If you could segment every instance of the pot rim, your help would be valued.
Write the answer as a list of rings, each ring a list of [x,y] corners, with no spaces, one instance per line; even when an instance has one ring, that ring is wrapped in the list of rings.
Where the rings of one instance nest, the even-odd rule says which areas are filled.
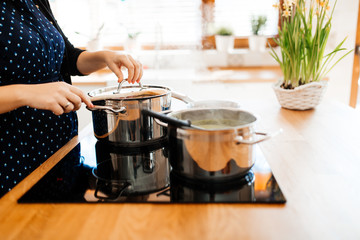
[[[158,85],[143,85],[143,88],[152,88],[166,90],[166,92],[156,95],[144,97],[136,97],[124,96],[123,94],[115,93],[117,90],[118,86],[110,86],[102,88],[95,89],[87,93],[93,103],[93,101],[96,101],[112,100],[117,101],[127,101],[145,99],[155,98],[159,97],[164,96],[172,92],[172,90],[170,87]],[[141,89],[141,87],[137,86],[125,86],[121,88],[124,89]]]
[[[189,132],[203,133],[207,133],[232,132],[237,131],[244,128],[249,128],[253,126],[259,121],[259,117],[257,115],[245,110],[240,109],[236,108],[226,107],[220,107],[216,108],[196,108],[184,109],[176,111],[169,113],[169,116],[172,117],[177,118],[172,115],[184,113],[185,112],[203,111],[202,110],[206,111],[213,110],[229,110],[238,112],[242,112],[250,115],[254,117],[255,119],[254,121],[241,125],[230,127],[214,129],[199,129],[183,126],[185,127],[177,127],[179,131],[183,130]]]

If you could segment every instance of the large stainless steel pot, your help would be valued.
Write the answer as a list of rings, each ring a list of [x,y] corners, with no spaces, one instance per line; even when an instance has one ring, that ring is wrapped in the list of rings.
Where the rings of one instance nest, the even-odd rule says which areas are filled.
[[[244,176],[252,167],[256,161],[256,157],[254,145],[269,138],[271,135],[264,133],[257,133],[255,130],[255,125],[257,121],[257,117],[249,112],[238,109],[222,108],[216,109],[190,109],[173,112],[168,116],[181,120],[190,120],[192,124],[198,127],[204,127],[196,124],[200,121],[207,121],[207,124],[215,125],[219,123],[223,126],[224,122],[228,125],[214,129],[199,129],[184,127],[178,127],[168,124],[169,138],[169,158],[173,171],[188,178],[209,181],[224,181],[238,177]]]
[[[121,88],[121,93],[117,92],[117,86],[108,87],[94,90],[88,93],[95,107],[87,109],[92,110],[93,126],[95,137],[99,140],[109,142],[118,145],[130,146],[151,145],[166,138],[166,128],[154,122],[152,118],[144,117],[140,114],[141,109],[147,109],[158,112],[169,110],[171,106],[172,92],[170,88],[162,86],[148,85],[140,86],[126,86]],[[183,100],[180,95],[179,99],[187,102],[188,100]]]

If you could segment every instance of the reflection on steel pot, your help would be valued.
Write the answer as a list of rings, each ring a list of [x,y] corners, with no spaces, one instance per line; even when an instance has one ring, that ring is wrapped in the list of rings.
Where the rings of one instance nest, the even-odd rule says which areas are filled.
[[[173,112],[169,114],[169,117],[185,120],[190,120],[196,126],[206,128],[202,130],[184,127],[179,128],[168,124],[169,138],[169,159],[174,172],[186,177],[209,181],[215,180],[220,181],[242,176],[248,172],[255,163],[255,146],[256,144],[269,138],[269,134],[255,132],[255,124],[257,120],[256,116],[243,110],[226,108],[219,108],[215,109],[190,109]]]
[[[155,142],[160,141],[166,138],[166,129],[147,117],[144,118],[140,113],[141,109],[149,109],[158,112],[170,109],[171,105],[172,92],[170,88],[152,85],[139,86],[126,86],[121,88],[121,93],[117,92],[118,86],[108,87],[94,90],[88,93],[95,107],[87,109],[92,111],[94,134],[97,139],[119,145],[131,146],[150,145]]]
[[[175,202],[194,202],[192,201],[201,202],[250,202],[254,201],[255,197],[254,182],[254,173],[250,170],[245,176],[241,178],[237,178],[233,181],[223,182],[218,183],[216,182],[201,182],[194,180],[185,179],[180,176],[178,176],[172,172],[170,175],[170,185],[171,183],[170,194],[171,200]]]
[[[130,148],[126,149],[118,147],[99,141],[96,144],[97,167],[93,169],[93,175],[97,178],[95,196],[100,199],[109,200],[116,200],[121,197],[139,195],[149,193],[160,190],[168,186],[170,182],[169,174],[170,172],[170,166],[168,162],[167,153],[165,150],[165,146],[160,144],[142,148]]]

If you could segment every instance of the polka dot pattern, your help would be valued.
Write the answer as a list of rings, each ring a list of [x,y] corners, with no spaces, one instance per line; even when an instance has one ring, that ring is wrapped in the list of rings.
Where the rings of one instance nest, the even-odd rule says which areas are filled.
[[[0,50],[1,54],[0,63],[0,86],[12,84],[26,84],[43,83],[57,81],[63,81],[60,71],[65,48],[64,40],[56,29],[39,10],[31,0],[0,1]],[[40,110],[28,107],[22,107],[7,113],[0,114],[0,197],[7,192],[48,158],[73,137],[77,134],[77,115],[73,112],[56,117],[51,111]]]

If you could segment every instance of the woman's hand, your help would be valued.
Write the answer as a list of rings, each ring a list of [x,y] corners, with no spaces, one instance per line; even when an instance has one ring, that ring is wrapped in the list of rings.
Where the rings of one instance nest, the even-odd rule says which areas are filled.
[[[128,82],[131,83],[140,82],[143,72],[142,64],[134,59],[130,55],[118,53],[113,51],[103,51],[91,52],[83,51],[79,56],[77,62],[77,67],[80,72],[84,74],[89,74],[96,71],[101,69],[107,67],[117,76],[119,82],[121,82],[124,78],[121,68],[124,67],[128,69]]]
[[[81,107],[81,103],[84,102],[89,107],[93,107],[90,98],[84,94],[81,90],[71,85],[64,82],[53,82],[51,83],[21,85],[23,84],[5,86],[0,88],[0,92],[9,95],[5,98],[1,97],[0,100],[8,109],[0,108],[0,112],[6,112],[22,106],[29,106],[34,108],[52,111],[54,114],[59,115],[77,110]]]
[[[130,55],[126,55],[118,54],[114,52],[105,52],[105,61],[110,70],[112,70],[118,78],[118,82],[122,81],[124,77],[122,72],[121,71],[121,67],[123,66],[127,68],[128,70],[128,82],[131,83],[135,83],[135,82],[139,83],[143,74],[142,64],[139,62],[133,59]]]
[[[30,107],[52,111],[54,114],[59,115],[80,109],[82,101],[89,107],[93,107],[90,98],[83,93],[80,89],[64,82],[54,82],[52,83],[40,84],[36,84],[29,86],[25,92],[24,90],[24,97],[26,100],[30,100],[26,105],[30,106]]]

